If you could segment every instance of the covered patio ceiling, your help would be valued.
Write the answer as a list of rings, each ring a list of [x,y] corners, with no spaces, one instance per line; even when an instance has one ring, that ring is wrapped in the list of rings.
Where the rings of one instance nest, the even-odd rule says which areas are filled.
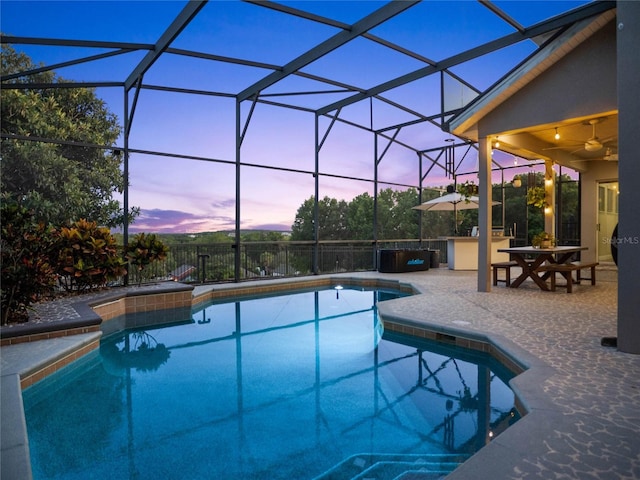
[[[532,161],[545,160],[579,171],[583,171],[599,162],[618,162],[618,114],[617,109],[583,117],[568,118],[554,122],[533,125],[518,129],[500,131],[491,136],[494,149],[521,158],[527,159]]]
[[[618,111],[602,112],[598,115],[579,118],[572,118],[550,124],[537,125],[535,130],[529,129],[525,132],[534,137],[540,142],[549,146],[542,148],[535,156],[552,156],[554,150],[558,150],[576,158],[568,161],[577,168],[584,162],[601,160],[608,161],[617,161],[618,133]],[[523,132],[513,131],[505,131],[504,136],[515,135]]]

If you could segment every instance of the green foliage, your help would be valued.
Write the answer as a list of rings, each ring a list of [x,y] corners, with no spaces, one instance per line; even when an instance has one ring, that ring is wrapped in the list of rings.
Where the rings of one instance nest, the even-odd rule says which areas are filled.
[[[418,204],[418,194],[416,190],[412,188],[403,191],[387,188],[379,192],[378,199],[378,206],[377,210],[378,214],[377,222],[378,232],[378,240],[419,238],[418,226],[419,212],[412,208]]]
[[[24,137],[34,137],[108,147],[113,146],[120,133],[117,117],[108,110],[105,102],[97,97],[94,89],[41,88],[21,89],[6,88],[13,83],[65,83],[55,73],[47,71],[3,83],[1,103],[2,130],[3,136],[0,146],[2,165],[1,189],[15,201],[34,211],[37,220],[56,225],[66,224],[81,218],[92,218],[101,225],[114,226],[124,223],[124,213],[113,194],[123,192],[125,186],[121,168],[122,159],[111,150],[28,140]],[[2,44],[2,75],[36,68],[29,57]],[[128,215],[131,221],[139,212],[138,208],[132,208]]]
[[[106,286],[108,282],[126,274],[125,262],[121,257],[115,240],[107,227],[98,227],[96,222],[81,219],[67,227],[62,227],[59,233],[58,243],[59,255],[57,267],[61,285],[68,292],[85,292]]]
[[[1,209],[1,221],[2,225],[0,241],[1,249],[1,312],[3,325],[12,322],[28,320],[28,309],[32,303],[53,294],[56,276],[51,260],[54,250],[54,229],[34,220],[34,213],[14,203],[3,201]]]
[[[543,231],[533,236],[532,241],[532,246],[539,248],[547,248],[556,245],[556,239],[549,232]]]
[[[368,240],[373,238],[373,219],[374,205],[373,198],[366,192],[354,198],[351,202],[325,197],[318,202],[318,217],[319,239],[324,240]],[[394,190],[390,188],[379,191],[378,195],[377,212],[378,239],[418,238],[418,212],[411,208],[417,204],[417,190],[410,188],[404,191]],[[314,240],[314,197],[312,196],[299,207],[292,229],[291,241]]]
[[[424,238],[435,238],[453,234],[457,221],[459,234],[466,235],[478,221],[478,211],[474,209],[458,211],[455,218],[452,212],[432,211],[419,212],[411,208],[418,204],[417,190],[410,188],[404,191],[388,189],[381,190],[378,195],[377,208],[377,240]],[[320,240],[373,240],[373,225],[374,199],[366,192],[347,203],[325,197],[319,204],[319,224]],[[544,173],[532,173],[515,177],[521,179],[522,187],[516,189],[511,185],[493,184],[493,199],[505,203],[493,207],[492,214],[495,226],[503,227],[509,232],[515,224],[518,237],[529,236],[523,240],[527,245],[534,234],[544,229],[544,216],[541,208],[531,208],[527,203],[527,192],[544,182]],[[562,216],[562,222],[575,226],[578,215],[578,183],[563,174],[559,179],[558,184],[563,193],[557,197],[560,204],[558,209]],[[298,209],[292,229],[291,241],[314,240],[313,197],[309,197]],[[425,202],[439,195],[439,190],[423,189],[421,201]],[[477,193],[477,186],[472,182],[466,182],[458,187],[471,195]],[[422,215],[422,231],[418,233],[419,215]],[[339,219],[339,224],[324,224],[333,219]],[[331,216],[325,210],[332,208],[336,210]],[[339,210],[346,204],[344,212]],[[504,207],[504,226],[502,221]]]
[[[264,252],[260,254],[259,263],[264,269],[267,274],[271,273],[275,270],[276,264],[276,256],[271,252]]]
[[[556,198],[558,205],[557,211],[560,212],[560,222],[565,225],[577,225],[579,198],[579,193],[578,182],[573,180],[566,175],[561,175],[558,179],[557,183],[558,187],[558,192]]]
[[[267,231],[257,230],[255,231],[245,232],[241,232],[241,240],[244,242],[274,242],[287,240],[281,232],[273,231]]]
[[[312,240],[315,238],[314,229],[314,198],[312,195],[310,198],[306,199],[298,209],[292,227],[292,234],[291,239],[295,241],[308,240]],[[319,209],[320,207],[320,201],[319,203]]]
[[[223,281],[233,279],[235,275],[233,268],[234,262],[233,254],[229,254],[223,257],[216,257],[207,265],[206,278],[213,281]]]
[[[319,238],[323,240],[336,240],[349,239],[346,223],[347,205],[346,201],[339,201],[326,196],[318,202],[318,214]],[[298,210],[292,228],[292,240],[314,240],[314,196],[304,201]]]
[[[152,234],[138,233],[128,244],[126,252],[126,257],[131,265],[135,266],[139,274],[139,284],[142,279],[142,272],[146,266],[154,262],[165,260],[169,250],[167,246],[160,240],[156,234]]]
[[[366,192],[353,198],[347,207],[346,224],[347,230],[350,234],[352,240],[364,240],[372,238],[373,225],[374,199]]]
[[[527,192],[536,187],[543,190],[544,174],[540,172],[518,175],[513,178],[520,179],[522,186],[517,189],[507,183],[504,191],[505,225],[506,229],[512,229],[514,224],[517,226],[517,233],[520,241],[526,244],[531,244],[534,235],[544,230],[544,207],[530,205],[527,201]],[[557,205],[558,221],[562,228],[563,236],[558,240],[562,243],[576,241],[579,234],[579,226],[577,222],[579,215],[579,182],[564,174],[557,177],[557,193],[556,197]],[[494,199],[502,201],[500,184],[495,184],[494,189]],[[502,216],[501,206],[495,206],[493,211],[494,221]],[[537,196],[541,197],[541,191],[538,190]]]
[[[537,186],[530,188],[527,192],[527,204],[538,208],[543,209],[547,206],[545,188],[541,186]]]
[[[467,181],[458,185],[457,188],[458,193],[460,193],[464,199],[466,203],[469,203],[471,197],[478,194],[478,187],[475,183],[470,181]]]
[[[508,230],[512,230],[516,225],[516,234],[521,240],[523,244],[530,244],[530,238],[534,232],[540,231],[544,229],[544,218],[542,210],[535,208],[531,208],[527,203],[527,187],[528,175],[515,176],[522,181],[521,187],[516,188],[509,184],[505,186],[504,194],[505,226]],[[494,185],[494,199],[502,201],[501,185]],[[494,219],[502,217],[502,205],[494,208]]]

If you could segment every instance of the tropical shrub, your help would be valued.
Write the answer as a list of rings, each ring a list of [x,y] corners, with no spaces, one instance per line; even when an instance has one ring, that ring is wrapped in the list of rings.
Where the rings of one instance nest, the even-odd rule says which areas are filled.
[[[11,322],[23,322],[28,320],[30,304],[54,294],[56,276],[51,259],[54,251],[55,230],[51,227],[35,221],[35,212],[11,202],[5,196],[1,209],[1,235],[0,239],[1,251],[1,323],[4,325]]]
[[[150,234],[140,233],[135,235],[133,239],[128,244],[126,251],[126,257],[130,264],[135,267],[138,273],[138,283],[141,283],[145,267],[154,262],[165,260],[167,256],[169,249],[159,238],[156,234]]]
[[[68,292],[76,291],[80,293],[97,289],[106,286],[108,282],[126,274],[125,261],[121,256],[115,239],[107,227],[98,227],[97,223],[81,219],[66,227],[61,228],[58,235],[58,242],[59,254],[57,267],[61,285]]]

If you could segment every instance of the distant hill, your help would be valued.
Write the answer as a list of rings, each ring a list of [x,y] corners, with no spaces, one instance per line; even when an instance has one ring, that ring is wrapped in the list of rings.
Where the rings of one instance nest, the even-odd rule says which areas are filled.
[[[191,233],[157,233],[156,235],[164,242],[168,245],[183,244],[229,243],[233,243],[235,236],[235,230],[225,230],[225,231]],[[269,230],[255,230],[247,229],[240,232],[242,242],[259,241],[273,242],[276,241],[288,241],[292,232],[275,231]],[[122,233],[115,233],[114,235],[120,244],[122,242]],[[135,234],[130,234],[131,239]]]

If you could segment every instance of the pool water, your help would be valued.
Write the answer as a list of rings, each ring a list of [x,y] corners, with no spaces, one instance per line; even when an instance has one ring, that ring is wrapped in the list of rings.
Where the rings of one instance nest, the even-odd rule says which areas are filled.
[[[487,356],[409,337],[384,332],[375,307],[379,301],[403,295],[397,292],[350,289],[345,287],[210,304],[194,312],[184,323],[148,330],[129,330],[104,338],[99,350],[23,392],[34,479],[343,479],[362,474],[364,478],[394,478],[404,471],[431,470],[436,478],[452,469],[517,418],[512,391],[508,388],[509,373]]]

